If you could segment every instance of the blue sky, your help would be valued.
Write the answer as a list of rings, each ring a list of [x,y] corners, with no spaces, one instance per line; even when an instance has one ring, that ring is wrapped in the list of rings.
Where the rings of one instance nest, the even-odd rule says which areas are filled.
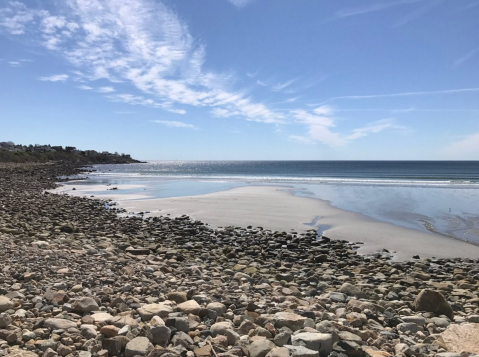
[[[26,144],[34,143],[75,146],[79,148],[127,152],[140,159],[479,159],[479,0],[135,0],[3,0],[0,4],[0,140]]]

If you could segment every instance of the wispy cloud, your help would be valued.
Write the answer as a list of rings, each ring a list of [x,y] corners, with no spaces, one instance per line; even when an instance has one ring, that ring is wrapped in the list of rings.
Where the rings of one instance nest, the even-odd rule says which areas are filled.
[[[331,131],[336,126],[332,115],[332,108],[327,106],[323,106],[316,109],[313,114],[303,110],[293,110],[291,113],[298,123],[305,124],[308,128],[308,134],[310,138],[323,143],[329,146],[337,147],[346,145],[347,141],[345,138],[341,137],[339,133]]]
[[[27,63],[33,62],[33,60],[29,59],[21,59],[11,60],[7,60],[3,58],[0,58],[0,63],[4,62],[9,66],[13,68],[23,67],[22,66]]]
[[[270,88],[272,89],[272,90],[276,92],[280,92],[289,87],[295,82],[295,79],[282,83],[278,83]]]
[[[343,134],[336,130],[336,120],[334,116],[335,110],[329,106],[323,105],[313,110],[313,113],[302,110],[295,110],[291,112],[297,122],[306,125],[308,129],[308,136],[290,136],[290,139],[306,143],[313,141],[317,141],[332,147],[339,147],[347,145],[351,141],[364,137],[370,134],[376,134],[389,129],[399,129],[404,130],[408,128],[397,125],[394,119],[385,119],[369,123],[363,127],[353,129],[351,134]]]
[[[393,114],[400,114],[418,112],[459,112],[470,113],[479,112],[479,109],[459,109],[441,108],[443,109],[435,108],[434,109],[428,108],[339,108],[335,111],[342,112],[387,112]]]
[[[432,1],[423,1],[424,5],[416,9],[407,15],[398,20],[398,21],[393,25],[397,27],[402,26],[426,14],[446,1],[447,0],[434,0]]]
[[[408,92],[397,93],[389,94],[362,95],[337,96],[329,99],[329,100],[346,99],[373,99],[378,98],[397,97],[420,96],[436,95],[453,94],[469,93],[474,92],[478,92],[479,88],[463,88],[459,89],[454,89],[444,90],[430,91]]]
[[[101,79],[115,83],[122,82],[133,86],[134,92],[141,91],[141,96],[125,93],[109,99],[139,105],[152,106],[173,112],[184,113],[186,109],[176,109],[176,105],[200,107],[208,107],[223,114],[240,116],[247,120],[270,123],[279,122],[283,116],[269,108],[266,104],[258,103],[240,91],[231,91],[230,75],[203,70],[205,58],[205,47],[190,34],[187,25],[179,19],[177,15],[162,2],[151,0],[76,0],[49,4],[49,9],[38,10],[12,0],[0,6],[0,31],[7,32],[12,35],[21,36],[28,33],[29,40],[41,45],[48,50],[64,58],[77,72],[72,80],[87,82]],[[239,7],[247,5],[248,1],[234,0],[234,4]]]
[[[348,17],[352,16],[363,15],[384,10],[401,5],[405,5],[415,3],[422,0],[403,0],[401,1],[390,1],[381,3],[379,2],[365,6],[347,8],[336,12],[336,17]]]
[[[178,121],[156,120],[152,120],[151,122],[163,125],[168,127],[177,128],[182,128],[198,130],[198,129],[196,126],[182,122]]]
[[[285,100],[286,103],[290,103],[297,102],[301,97],[299,96],[295,96],[297,97],[292,97]]]
[[[102,87],[98,88],[98,92],[103,93],[110,93],[115,92],[115,89],[112,87],[106,86],[108,87]]]
[[[394,119],[385,119],[377,121],[367,124],[365,127],[354,129],[352,134],[347,137],[348,140],[352,140],[360,138],[372,133],[378,133],[384,130],[389,129],[406,129],[405,127],[401,127],[395,124]]]
[[[116,102],[127,103],[125,104],[144,106],[161,109],[178,114],[184,114],[187,112],[184,110],[175,108],[170,105],[165,105],[165,104],[154,100],[150,98],[146,98],[142,96],[129,94],[125,93],[119,93],[117,94],[111,94],[107,96],[111,101]]]
[[[409,5],[413,5],[418,3],[422,5],[413,9],[411,12],[397,20],[394,24],[395,28],[406,24],[426,14],[446,1],[447,0],[399,0],[397,1],[388,1],[378,2],[364,6],[352,7],[341,10],[335,14],[337,18],[343,18],[361,15],[365,15],[390,9],[395,7]]]
[[[243,8],[244,7],[253,1],[251,0],[227,0],[235,6],[239,8]]]
[[[313,144],[314,142],[309,138],[304,136],[296,135],[290,135],[289,138],[290,140],[298,142],[304,144]]]
[[[93,88],[89,86],[85,85],[81,85],[76,88],[78,88],[82,90],[92,90]]]
[[[69,75],[65,74],[58,74],[60,75],[55,75],[44,77],[40,77],[37,79],[41,81],[58,82],[62,82],[66,81],[69,77]]]
[[[471,135],[463,137],[459,140],[452,143],[446,146],[443,153],[445,157],[450,159],[465,160],[477,160],[479,157],[479,132]]]
[[[452,66],[455,69],[463,64],[474,56],[478,51],[477,49],[474,49],[463,56],[459,58],[455,61],[454,62]]]
[[[23,64],[19,61],[8,61],[9,66],[15,68],[23,66],[21,65]]]
[[[227,117],[245,117],[252,121],[274,124],[283,123],[285,118],[283,114],[270,111],[265,105],[252,103],[247,99],[239,99],[238,105],[228,108],[214,108],[211,112],[214,116],[226,118]]]

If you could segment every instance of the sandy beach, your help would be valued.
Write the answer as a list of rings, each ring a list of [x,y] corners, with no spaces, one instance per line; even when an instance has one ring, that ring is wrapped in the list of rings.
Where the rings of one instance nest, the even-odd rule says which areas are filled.
[[[143,195],[130,195],[112,191],[106,192],[99,197],[112,199],[117,202],[118,206],[130,212],[149,212],[145,216],[169,215],[174,217],[185,214],[216,227],[226,226],[255,227],[288,232],[292,230],[300,232],[310,229],[321,229],[324,235],[330,238],[365,243],[357,250],[363,255],[387,249],[394,255],[394,260],[399,261],[410,259],[414,256],[444,258],[451,257],[477,258],[479,254],[479,247],[462,241],[453,239],[437,234],[410,229],[378,221],[363,215],[339,209],[320,199],[294,196],[288,189],[278,186],[248,186],[204,195],[183,197],[156,199],[148,199]],[[69,185],[55,190],[55,192],[64,192],[78,196],[90,195],[96,190],[106,190],[112,187],[100,186],[78,186],[74,192]],[[133,188],[128,185],[118,185],[119,191]]]

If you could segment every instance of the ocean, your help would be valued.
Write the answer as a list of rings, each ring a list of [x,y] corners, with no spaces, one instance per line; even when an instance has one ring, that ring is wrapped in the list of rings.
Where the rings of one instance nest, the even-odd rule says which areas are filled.
[[[434,232],[438,234],[479,244],[479,161],[474,161],[152,161],[147,163],[123,165],[95,165],[96,172],[89,175],[88,180],[73,183],[85,185],[132,185],[130,189],[116,191],[123,194],[141,194],[150,198],[159,198],[200,195],[248,185],[272,185],[293,188],[296,195],[321,199],[338,208],[362,214],[377,220],[417,230]],[[90,192],[101,196],[105,191]]]

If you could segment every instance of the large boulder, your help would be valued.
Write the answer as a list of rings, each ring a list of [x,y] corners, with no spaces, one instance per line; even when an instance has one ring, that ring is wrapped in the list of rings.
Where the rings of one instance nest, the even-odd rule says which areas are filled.
[[[158,303],[156,304],[149,304],[145,305],[138,309],[138,312],[143,322],[144,321],[150,321],[154,316],[158,316],[162,318],[164,318],[168,316],[173,310],[171,306],[167,304],[163,303]]]
[[[337,342],[336,342],[333,347],[333,351],[340,355],[345,355],[349,357],[364,357],[365,353],[362,349],[360,345],[352,341],[349,341],[341,340]]]
[[[469,324],[457,325],[453,324],[448,327],[441,335],[441,344],[450,352],[455,352],[461,354],[465,353],[466,354],[479,354],[479,324]]]
[[[123,328],[125,326],[129,326],[133,328],[138,327],[139,324],[136,320],[129,316],[114,316],[109,320],[105,322],[113,325],[119,328]]]
[[[166,346],[170,340],[171,334],[171,329],[164,324],[163,320],[159,317],[155,315],[150,322],[151,341],[156,345]]]
[[[389,357],[393,356],[389,353],[385,351],[380,350],[376,350],[372,348],[368,347],[366,347],[365,346],[364,351],[367,357]],[[436,357],[438,356],[436,353]]]
[[[114,336],[114,337],[103,339],[102,346],[108,351],[111,356],[117,356],[121,354],[125,349],[127,345],[130,341],[128,337],[124,336]]]
[[[94,319],[95,323],[101,324],[105,323],[113,318],[113,316],[108,313],[104,312],[100,312],[98,313],[93,314],[90,316]]]
[[[8,353],[6,357],[38,357],[38,354],[32,352],[19,349],[14,349],[9,354]]]
[[[253,341],[248,347],[249,356],[252,357],[265,357],[270,351],[276,347],[275,344],[270,341],[265,339],[266,340],[261,340]]]
[[[273,349],[265,356],[268,357],[290,357],[290,354],[288,349],[284,347],[277,347]]]
[[[182,316],[184,317],[168,317],[166,325],[169,327],[174,327],[176,330],[185,332],[189,332],[190,328],[190,322],[188,318],[189,317]],[[198,325],[199,323],[195,321]]]
[[[212,325],[210,329],[212,336],[215,337],[219,335],[226,335],[226,331],[230,329],[234,329],[234,327],[231,321],[222,321],[224,322],[219,322]]]
[[[423,311],[435,313],[437,315],[444,315],[453,320],[453,311],[451,307],[442,294],[438,292],[431,290],[424,289],[417,296],[414,302],[414,307],[415,311]]]
[[[210,310],[212,310],[216,312],[218,316],[223,316],[227,309],[225,305],[221,303],[217,302],[211,302],[213,303],[209,303],[206,308]]]
[[[406,322],[408,323],[401,323],[396,326],[397,330],[401,333],[407,333],[414,334],[418,332],[423,330],[422,327],[421,327],[415,323],[411,322]]]
[[[3,296],[0,296],[0,313],[11,309],[14,307],[14,303],[7,297]]]
[[[76,328],[77,326],[76,322],[65,319],[55,318],[50,318],[46,320],[45,321],[43,326],[52,330],[54,330],[61,329],[66,330],[70,328]]]
[[[151,341],[156,345],[167,346],[171,336],[171,329],[164,325],[159,325],[157,326],[153,326],[150,331],[152,336]]]
[[[207,345],[204,346],[200,348],[195,349],[194,351],[195,357],[210,357],[212,354],[212,346],[207,344]]]
[[[99,311],[99,307],[97,303],[93,298],[89,297],[83,297],[74,301],[71,308],[72,312],[83,313],[87,313],[95,311]]]
[[[351,299],[348,303],[348,306],[352,308],[354,312],[355,311],[363,311],[367,309],[372,311],[375,312],[384,312],[385,308],[377,304],[369,302]]]
[[[288,349],[291,357],[319,357],[319,351],[315,350],[312,350],[302,346],[285,345],[284,347]]]
[[[168,300],[175,301],[178,305],[187,301],[187,292],[175,291],[174,292],[170,292],[167,296]]]
[[[194,344],[194,342],[190,336],[184,332],[178,331],[171,340],[171,343],[175,346],[182,346],[187,349]]]
[[[81,333],[85,338],[90,339],[94,338],[97,336],[97,332],[98,333],[95,325],[94,325],[85,324],[80,326]]]
[[[11,316],[7,313],[1,313],[0,316],[0,329],[2,329],[6,327],[11,324],[12,320]]]
[[[354,296],[358,298],[359,299],[368,299],[369,295],[365,293],[359,288],[349,283],[345,283],[340,287],[339,292],[345,294],[349,296]]]
[[[185,302],[178,305],[177,307],[178,311],[182,312],[185,314],[189,314],[198,315],[199,311],[201,308],[201,306],[194,300],[189,300]]]
[[[297,314],[288,312],[279,312],[274,315],[273,319],[274,323],[274,326],[278,329],[282,327],[287,327],[294,331],[298,330],[303,328],[306,317],[301,316]]]
[[[106,325],[102,327],[101,326],[100,333],[103,335],[107,338],[111,338],[117,336],[118,334],[119,328],[113,325]]]
[[[128,342],[125,349],[125,357],[142,356],[146,356],[154,347],[151,343],[148,338],[144,337],[137,337]]]
[[[333,338],[332,334],[316,333],[307,332],[303,332],[292,336],[291,339],[293,345],[302,346],[312,350],[319,351],[321,355],[327,356],[331,353],[333,345]]]

